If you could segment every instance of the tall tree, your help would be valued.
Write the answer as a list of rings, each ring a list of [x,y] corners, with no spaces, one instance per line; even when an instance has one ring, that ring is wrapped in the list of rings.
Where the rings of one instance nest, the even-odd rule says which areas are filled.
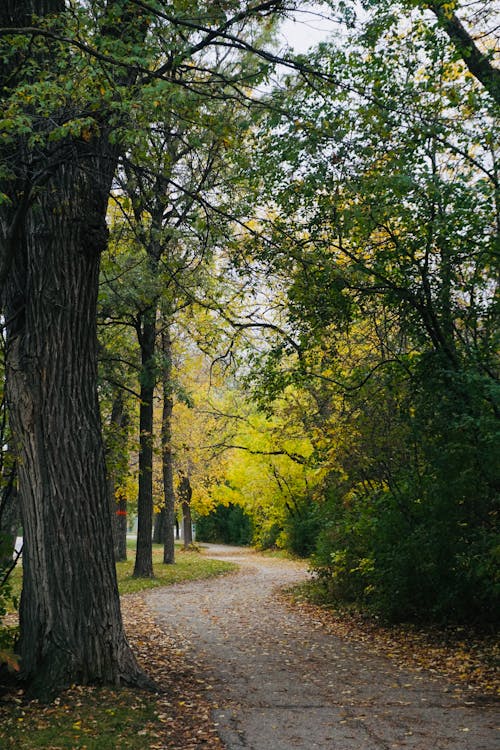
[[[136,297],[133,315],[141,356],[140,391],[140,436],[137,549],[134,576],[149,576],[153,573],[151,530],[153,511],[153,420],[155,389],[161,379],[164,389],[168,368],[162,372],[158,338],[160,329],[171,326],[178,309],[191,304],[194,298],[204,293],[203,286],[209,284],[207,267],[211,262],[214,250],[229,232],[228,225],[239,215],[234,195],[231,153],[241,144],[248,126],[248,115],[242,103],[228,99],[232,90],[221,82],[233,75],[236,66],[241,63],[240,55],[213,59],[211,74],[202,90],[184,91],[181,99],[176,91],[165,92],[161,101],[145,102],[140,116],[156,121],[154,128],[137,134],[136,141],[123,158],[118,177],[121,198],[117,200],[122,214],[117,221],[117,234],[123,238],[124,226],[129,235],[133,253],[143,252],[144,262],[140,276],[134,275]],[[168,432],[167,420],[169,412],[165,408],[161,427]],[[256,80],[261,76],[258,67],[253,74]]]
[[[23,561],[24,579],[20,613],[21,635],[18,649],[22,662],[22,673],[35,695],[47,696],[72,681],[140,684],[146,681],[136,663],[123,632],[114,565],[110,517],[96,386],[96,297],[100,254],[107,243],[106,208],[118,153],[105,123],[106,109],[101,103],[95,119],[100,131],[86,134],[81,124],[63,134],[73,114],[62,104],[57,79],[66,64],[74,71],[74,58],[60,41],[35,36],[13,37],[1,80],[3,106],[17,110],[17,118],[22,118],[22,91],[30,90],[24,112],[30,123],[28,133],[16,121],[7,146],[17,155],[3,174],[2,228],[4,237],[2,305],[5,312],[7,336],[7,393],[15,442],[19,457],[19,479],[25,546]],[[48,38],[63,31],[69,13],[61,0],[30,0],[4,3],[0,11],[0,27],[30,27],[35,13],[37,29],[48,28]],[[146,29],[138,20],[137,7],[130,3],[123,10],[121,32],[129,44],[140,42]],[[103,17],[100,23],[102,39],[116,45],[116,33]],[[35,125],[44,105],[50,110],[51,120]],[[34,55],[29,57],[29,38],[36,39]],[[40,88],[50,101],[41,106]],[[111,3],[107,10],[116,10],[118,4]]]
[[[163,399],[161,440],[162,472],[164,500],[163,510],[164,520],[164,535],[162,540],[164,545],[163,562],[167,564],[173,564],[175,560],[174,529],[175,519],[175,503],[172,437],[172,416],[173,410],[172,343],[169,322],[164,322],[161,336],[162,366],[162,395]]]
[[[107,0],[67,4],[62,0],[7,0],[0,8],[3,65],[0,82],[0,94],[8,131],[1,148],[1,282],[7,334],[7,389],[12,428],[19,457],[19,483],[26,545],[19,648],[24,676],[35,694],[46,695],[71,682],[139,683],[143,679],[123,633],[112,551],[112,537],[96,386],[96,306],[100,255],[107,243],[106,209],[118,157],[124,150],[127,136],[133,129],[135,82],[150,96],[157,82],[166,85],[175,63],[178,76],[190,74],[188,62],[198,51],[237,30],[245,19],[271,12],[279,3],[240,4],[230,16],[233,2],[213,13],[197,4],[180,10],[178,17],[133,0]],[[187,43],[182,32],[201,14],[198,41]]]

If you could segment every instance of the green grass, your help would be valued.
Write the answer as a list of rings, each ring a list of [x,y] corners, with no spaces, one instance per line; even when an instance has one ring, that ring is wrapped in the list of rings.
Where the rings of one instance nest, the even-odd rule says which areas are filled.
[[[47,706],[35,704],[21,704],[4,707],[0,731],[0,746],[6,750],[32,750],[40,748],[55,750],[114,750],[118,747],[127,750],[144,750],[157,738],[157,708],[151,696],[127,690],[114,691],[105,689],[74,688],[62,694],[61,699]]]
[[[141,590],[171,585],[185,581],[209,578],[236,570],[238,566],[233,563],[217,560],[212,560],[197,552],[185,551],[178,545],[176,545],[176,561],[174,565],[166,565],[162,564],[163,550],[163,545],[153,545],[154,578],[133,578],[135,541],[128,539],[129,552],[127,561],[117,563],[116,567],[120,594],[134,593]],[[22,583],[22,569],[19,565],[13,572],[10,577],[13,595],[19,599]],[[15,611],[12,606],[10,611]]]
[[[117,564],[117,571],[120,594],[134,593],[144,589],[160,587],[191,580],[205,579],[233,571],[238,568],[236,564],[224,561],[210,559],[197,552],[185,551],[176,548],[176,561],[174,565],[166,565],[162,564],[163,549],[162,545],[153,545],[154,578],[141,579],[132,577],[134,563],[133,559]]]

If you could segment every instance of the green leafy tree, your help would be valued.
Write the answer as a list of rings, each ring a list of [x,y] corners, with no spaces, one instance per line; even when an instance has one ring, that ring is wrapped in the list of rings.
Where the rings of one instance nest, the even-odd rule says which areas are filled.
[[[141,124],[135,116],[144,101],[160,98],[166,87],[198,85],[197,53],[221,40],[236,43],[242,26],[276,9],[279,2],[224,4],[212,10],[203,3],[178,3],[171,10],[125,0],[66,4],[63,0],[6,0],[0,10],[0,28],[3,65],[0,82],[4,132],[0,154],[2,247],[0,276],[7,335],[7,384],[11,423],[19,458],[19,479],[24,531],[26,540],[19,651],[24,675],[35,695],[46,696],[71,682],[144,683],[123,633],[113,559],[105,469],[96,386],[96,306],[100,256],[107,243],[106,217],[108,197],[120,155]],[[196,39],[183,33],[195,25]]]
[[[498,583],[494,574],[498,472],[498,367],[493,320],[497,311],[498,216],[497,123],[495,103],[466,69],[448,35],[435,28],[417,8],[407,17],[393,13],[400,5],[388,3],[349,35],[342,47],[324,44],[307,62],[311,70],[323,71],[323,83],[311,77],[288,77],[287,87],[274,94],[274,108],[256,137],[256,186],[267,199],[268,218],[259,223],[267,242],[249,241],[287,296],[283,334],[271,341],[268,353],[256,360],[262,369],[259,390],[268,407],[291,382],[310,393],[318,408],[316,447],[325,467],[325,529],[321,536],[317,564],[338,593],[366,601],[391,617],[484,618],[487,600],[498,602]]]

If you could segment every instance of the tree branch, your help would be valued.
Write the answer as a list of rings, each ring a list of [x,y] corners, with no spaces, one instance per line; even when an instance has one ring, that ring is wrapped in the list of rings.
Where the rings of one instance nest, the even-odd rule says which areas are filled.
[[[473,76],[484,86],[496,103],[500,105],[500,70],[494,67],[489,60],[487,54],[481,52],[474,40],[454,13],[447,13],[442,0],[423,2],[423,5],[433,12],[437,18],[440,25],[443,29]]]

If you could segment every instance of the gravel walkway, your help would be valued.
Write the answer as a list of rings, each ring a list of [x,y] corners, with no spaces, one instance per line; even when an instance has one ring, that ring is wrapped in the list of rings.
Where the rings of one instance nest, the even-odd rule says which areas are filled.
[[[220,735],[228,750],[391,750],[396,747],[416,750],[498,750],[500,717],[495,704],[467,701],[454,695],[445,681],[428,673],[403,671],[390,661],[370,654],[360,645],[327,635],[319,623],[287,609],[272,596],[276,587],[300,581],[306,577],[305,568],[297,563],[266,558],[239,548],[227,548],[210,545],[208,555],[236,561],[242,566],[239,572],[225,577],[183,584],[149,592],[145,600],[166,633],[174,638],[188,658],[201,664],[205,678],[210,680],[214,701],[218,707],[214,712]]]

